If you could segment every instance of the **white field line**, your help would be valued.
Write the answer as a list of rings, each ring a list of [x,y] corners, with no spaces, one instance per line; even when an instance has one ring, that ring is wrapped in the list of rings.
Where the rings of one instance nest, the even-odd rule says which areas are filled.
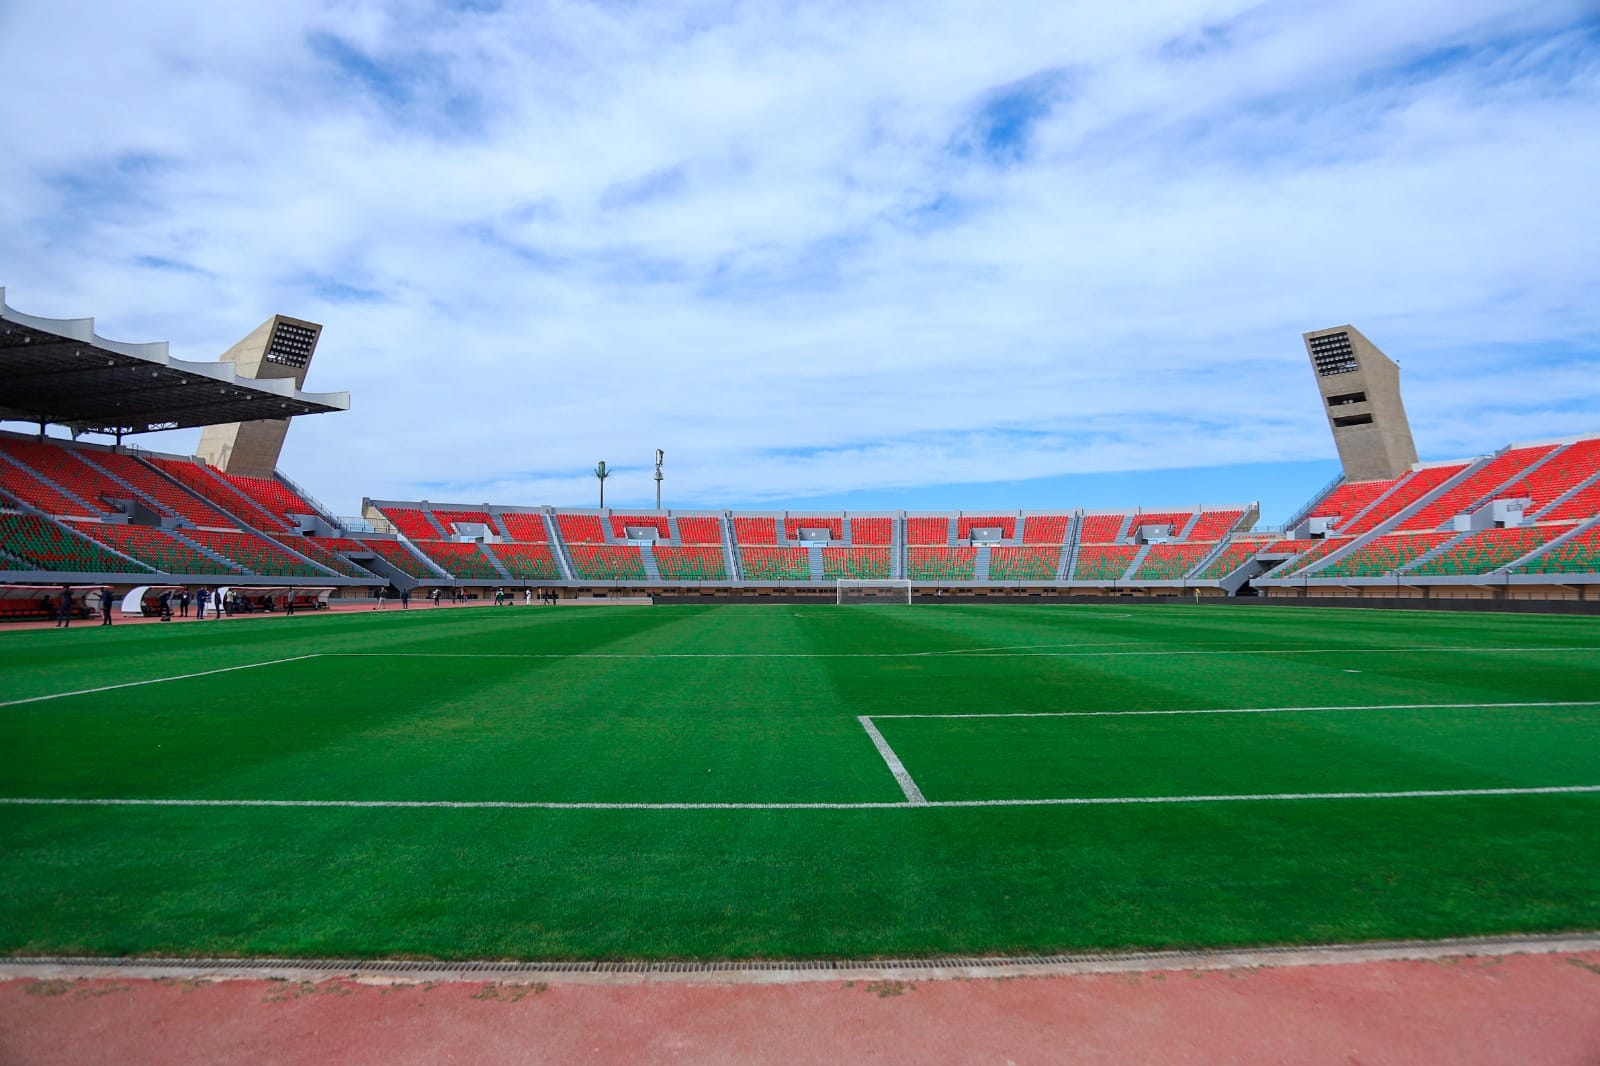
[[[913,805],[924,805],[928,802],[892,748],[873,723],[869,716],[858,716],[858,720],[870,738],[904,793],[907,803]]]
[[[0,797],[0,806],[231,808],[525,810],[689,811],[706,810],[912,810],[1000,807],[1097,806],[1118,805],[1397,799],[1600,794],[1600,785],[1355,792],[1248,794],[926,801],[919,803],[893,802],[571,802],[498,801],[312,800],[71,798]]]
[[[126,688],[177,681],[194,678],[324,657],[322,653],[312,653],[287,658],[220,668],[179,675],[113,684],[80,690],[55,693],[0,702],[0,707],[7,707],[68,697],[112,691]]]
[[[975,657],[1160,657],[1185,656],[1418,654],[1423,653],[1513,653],[1598,652],[1600,648],[1582,647],[1483,647],[1390,646],[1373,648],[1259,649],[1199,649],[1093,652],[1065,651],[1016,651],[982,648],[908,652],[811,653],[688,653],[612,652],[440,653],[418,652],[326,652],[324,656],[385,658],[496,659],[584,659],[607,660],[670,659],[904,659],[961,655]],[[1070,647],[1090,647],[1106,645],[1066,645]]]
[[[878,714],[871,716],[878,719],[974,719],[997,718],[1073,718],[1145,716],[1251,714],[1346,711],[1489,709],[1544,708],[1600,706],[1600,700],[1585,701],[1506,702],[1502,703],[1424,703],[1375,705],[1299,706],[1165,710],[1141,710],[1078,712],[983,712]]]

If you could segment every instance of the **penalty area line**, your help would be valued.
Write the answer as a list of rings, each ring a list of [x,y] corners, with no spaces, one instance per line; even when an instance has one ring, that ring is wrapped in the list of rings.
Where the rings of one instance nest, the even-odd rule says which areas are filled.
[[[6,707],[82,695],[112,691],[132,687],[163,683],[317,658],[322,657],[323,653],[312,653],[282,659],[225,667],[179,675],[120,683],[79,690],[49,694],[0,702],[0,707]]]
[[[1287,706],[1277,707],[1102,711],[979,712],[877,714],[873,717],[884,719],[977,719],[1000,718],[1071,718],[1149,716],[1244,714],[1268,714],[1312,712],[1411,710],[1498,709],[1557,708],[1600,706],[1600,701],[1541,701],[1537,702],[1470,703],[1427,703],[1368,705]]]
[[[911,805],[924,805],[928,802],[895,752],[873,723],[869,716],[858,716],[858,720],[870,738],[905,795],[907,803]]]
[[[517,810],[676,811],[890,810],[1010,807],[1109,806],[1114,805],[1456,798],[1586,794],[1600,794],[1600,784],[1467,789],[1407,790],[1396,791],[1061,798],[915,801],[911,802],[595,802],[204,799],[75,798],[0,797],[0,806],[237,808]]]

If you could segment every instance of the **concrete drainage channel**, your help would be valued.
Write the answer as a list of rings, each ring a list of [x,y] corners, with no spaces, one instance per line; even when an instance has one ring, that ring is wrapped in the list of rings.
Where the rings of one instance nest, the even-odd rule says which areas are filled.
[[[1051,976],[1165,970],[1314,965],[1471,956],[1566,953],[1600,951],[1600,931],[1583,933],[1309,946],[1283,946],[1233,950],[1184,950],[1008,956],[846,960],[604,961],[457,961],[223,958],[14,957],[0,961],[0,979],[132,978],[329,980],[340,977],[384,981],[556,980],[577,983],[636,983],[672,980],[705,983],[770,983],[872,978],[946,979],[980,977]]]

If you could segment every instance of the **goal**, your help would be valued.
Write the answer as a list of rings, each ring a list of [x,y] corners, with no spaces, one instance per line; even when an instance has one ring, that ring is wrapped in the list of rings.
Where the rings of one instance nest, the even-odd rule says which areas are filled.
[[[912,582],[908,580],[895,580],[837,579],[836,592],[837,605],[858,604],[890,604],[909,605],[912,601]]]

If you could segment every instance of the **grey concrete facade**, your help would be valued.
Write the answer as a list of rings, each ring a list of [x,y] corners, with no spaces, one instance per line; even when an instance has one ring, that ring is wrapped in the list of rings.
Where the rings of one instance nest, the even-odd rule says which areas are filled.
[[[1394,478],[1406,472],[1419,459],[1400,392],[1398,366],[1351,325],[1343,325],[1305,333],[1303,339],[1347,481],[1361,481]]]

